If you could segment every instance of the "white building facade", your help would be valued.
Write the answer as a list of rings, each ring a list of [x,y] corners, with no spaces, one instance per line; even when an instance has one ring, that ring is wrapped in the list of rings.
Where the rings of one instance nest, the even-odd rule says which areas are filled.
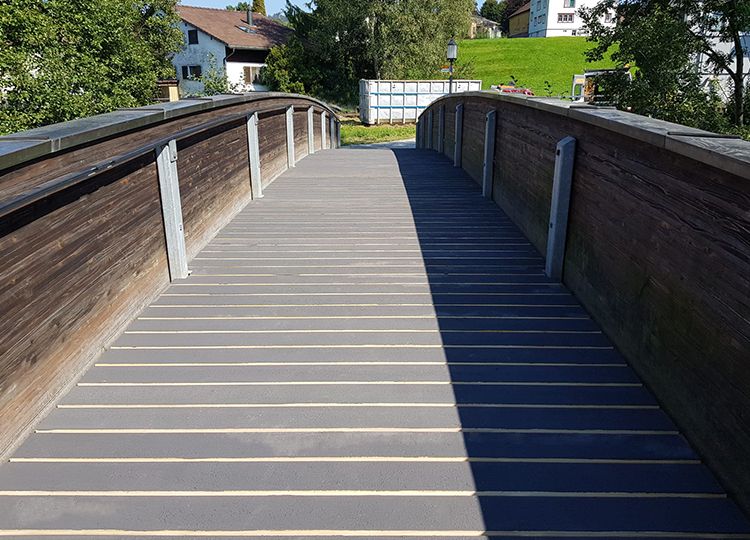
[[[595,6],[599,0],[532,0],[530,8],[529,29],[529,37],[544,37],[567,36],[586,35],[583,22],[577,12],[582,7],[590,8]],[[609,14],[603,18],[604,24],[614,25],[614,14]]]
[[[172,57],[181,96],[195,95],[204,91],[204,84],[200,79],[213,71],[218,75],[226,75],[231,91],[240,92],[266,91],[267,87],[259,84],[259,74],[272,47],[285,42],[291,31],[276,21],[258,14],[178,5],[178,12],[181,18],[179,26],[184,38],[184,48]]]

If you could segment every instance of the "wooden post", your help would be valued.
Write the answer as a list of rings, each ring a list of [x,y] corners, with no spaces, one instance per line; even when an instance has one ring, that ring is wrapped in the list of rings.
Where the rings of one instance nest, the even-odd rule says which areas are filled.
[[[444,150],[445,126],[445,106],[441,105],[439,110],[438,125],[438,132],[437,151],[442,154]]]
[[[315,153],[314,134],[314,107],[310,106],[307,111],[307,123],[308,153],[311,155]]]
[[[329,119],[330,146],[331,150],[332,149],[336,148],[336,121],[334,116],[331,116]]]
[[[464,108],[463,104],[459,104],[456,106],[455,121],[455,134],[454,141],[455,139],[454,154],[454,167],[462,167],[462,149],[463,127],[463,114]]]
[[[327,147],[326,126],[327,114],[324,110],[321,113],[321,150],[325,150]]]
[[[415,145],[417,149],[421,149],[422,147],[423,129],[423,123],[422,121],[418,119],[416,125],[416,140]]]
[[[572,137],[566,137],[557,144],[548,235],[547,244],[546,273],[549,278],[558,281],[562,280],[567,234],[567,230],[576,147],[576,139]]]
[[[258,199],[263,198],[259,148],[259,141],[258,130],[259,116],[257,112],[248,115],[247,120],[248,155],[251,181],[251,195],[252,199]]]
[[[165,232],[169,271],[171,281],[187,278],[189,274],[185,241],[177,165],[177,153],[176,140],[172,139],[169,143],[156,148],[156,159],[164,228]]]
[[[433,112],[431,108],[428,112],[427,123],[426,127],[427,131],[427,135],[426,139],[427,143],[427,148],[431,150],[433,149]]]
[[[496,125],[496,111],[492,110],[486,116],[484,143],[483,176],[482,186],[483,196],[488,199],[492,199],[492,195],[494,168],[495,137]]]
[[[294,107],[291,106],[286,109],[286,139],[288,168],[294,168],[296,160],[295,157],[295,148],[294,125]]]

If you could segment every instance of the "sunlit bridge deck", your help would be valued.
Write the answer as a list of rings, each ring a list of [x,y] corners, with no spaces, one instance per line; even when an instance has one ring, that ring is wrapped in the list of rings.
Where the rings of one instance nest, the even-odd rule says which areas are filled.
[[[423,149],[333,149],[307,157],[265,189],[264,197],[245,207],[189,263],[191,275],[170,285],[99,358],[0,469],[0,535],[42,537],[183,537],[386,538],[398,537],[667,538],[750,538],[748,522],[597,324],[564,285],[546,278],[544,259],[496,204],[482,197],[480,186],[443,156]]]

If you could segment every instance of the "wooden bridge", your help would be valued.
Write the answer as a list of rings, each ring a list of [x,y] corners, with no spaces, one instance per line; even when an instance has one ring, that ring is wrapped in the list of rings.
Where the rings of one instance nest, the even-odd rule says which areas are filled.
[[[117,113],[0,139],[2,237],[0,241],[2,418],[7,461],[0,466],[0,537],[397,538],[750,538],[750,523],[741,508],[748,502],[747,400],[748,363],[748,230],[748,144],[603,109],[572,109],[562,102],[471,94],[439,100],[421,117],[417,149],[338,148],[338,119],[327,106],[301,96],[226,97]]]

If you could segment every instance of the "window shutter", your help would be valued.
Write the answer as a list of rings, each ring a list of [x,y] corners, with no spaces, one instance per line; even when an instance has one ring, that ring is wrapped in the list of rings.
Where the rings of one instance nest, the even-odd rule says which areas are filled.
[[[245,84],[250,84],[253,82],[253,78],[252,69],[250,66],[244,66],[243,68],[244,78]]]

